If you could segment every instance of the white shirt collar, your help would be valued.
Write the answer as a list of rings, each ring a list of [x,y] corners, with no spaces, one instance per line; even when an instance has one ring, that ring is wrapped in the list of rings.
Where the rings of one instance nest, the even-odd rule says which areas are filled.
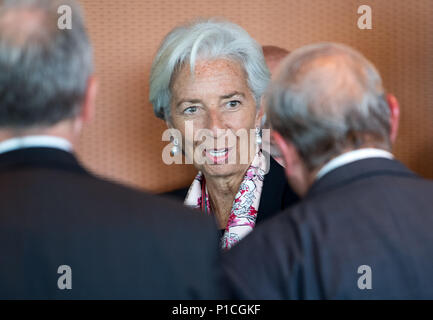
[[[58,137],[43,135],[36,135],[32,136],[16,137],[4,141],[0,143],[0,154],[20,149],[27,148],[34,148],[38,147],[53,148],[71,152],[72,146],[70,142],[65,139]]]
[[[368,158],[385,158],[392,159],[395,157],[389,152],[381,149],[371,148],[365,148],[361,149],[350,151],[338,156],[331,160],[320,169],[316,176],[316,181],[331,171],[346,164],[360,160]]]

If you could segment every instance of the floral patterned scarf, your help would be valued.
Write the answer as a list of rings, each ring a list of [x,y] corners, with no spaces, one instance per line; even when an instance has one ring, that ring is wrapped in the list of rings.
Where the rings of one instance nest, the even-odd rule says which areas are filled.
[[[226,250],[229,249],[252,231],[255,226],[262,190],[264,177],[267,165],[266,159],[261,152],[258,152],[246,172],[242,182],[234,200],[232,208],[224,234],[221,240],[221,247]],[[206,186],[206,182],[202,172],[199,172],[195,178],[189,190],[184,203],[187,206],[198,209],[205,213],[212,215],[209,198]]]

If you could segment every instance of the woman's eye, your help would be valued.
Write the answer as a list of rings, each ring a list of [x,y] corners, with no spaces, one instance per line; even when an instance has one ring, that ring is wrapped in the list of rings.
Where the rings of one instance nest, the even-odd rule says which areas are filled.
[[[228,108],[233,109],[239,106],[240,102],[241,101],[234,100],[229,102],[228,101],[227,106]]]
[[[196,113],[198,108],[194,106],[190,107],[189,107],[185,109],[184,109],[183,113],[188,115]]]

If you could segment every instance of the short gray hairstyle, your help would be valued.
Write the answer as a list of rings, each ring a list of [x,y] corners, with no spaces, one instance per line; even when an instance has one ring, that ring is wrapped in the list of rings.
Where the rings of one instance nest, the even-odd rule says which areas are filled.
[[[92,51],[85,28],[81,10],[75,1],[63,0],[0,0],[0,128],[26,129],[32,127],[47,127],[66,119],[75,117],[80,110],[86,91],[89,78],[93,71],[93,64]],[[58,12],[58,8],[63,5],[68,5],[72,10],[72,29],[61,30],[58,26],[58,21],[61,16]],[[23,21],[22,15],[27,15],[28,19]]]
[[[266,95],[267,107],[267,112],[272,128],[281,134],[284,138],[293,143],[309,170],[316,169],[341,153],[347,148],[354,149],[366,144],[389,150],[391,147],[390,136],[390,112],[386,99],[380,75],[372,63],[359,53],[350,47],[341,44],[327,43],[321,43],[303,47],[291,53],[285,60],[276,79],[271,85]]]
[[[270,74],[265,62],[261,47],[246,31],[236,24],[221,20],[211,19],[209,20],[201,20],[175,28],[164,39],[157,53],[152,66],[150,78],[150,100],[153,105],[155,115],[160,118],[166,120],[170,118],[171,85],[176,73],[185,63],[189,63],[193,74],[196,59],[215,59],[224,58],[240,63],[246,73],[248,85],[256,101],[257,107],[259,107],[261,98],[270,82]]]

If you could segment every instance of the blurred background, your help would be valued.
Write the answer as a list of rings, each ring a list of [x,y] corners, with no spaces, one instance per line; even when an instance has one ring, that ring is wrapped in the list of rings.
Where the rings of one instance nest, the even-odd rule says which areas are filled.
[[[162,133],[166,128],[165,123],[154,116],[152,107],[148,101],[149,77],[152,60],[162,39],[174,26],[198,17],[223,17],[240,25],[262,45],[275,45],[291,50],[309,43],[328,41],[345,43],[359,50],[374,63],[383,77],[385,88],[399,99],[401,107],[400,131],[394,151],[397,158],[419,174],[428,178],[433,178],[433,0],[406,1],[402,0],[377,0],[373,1],[339,0],[161,0],[81,0],[95,52],[96,73],[100,81],[100,88],[95,121],[86,128],[78,152],[82,162],[95,172],[127,185],[153,192],[164,192],[190,184],[196,172],[192,165],[165,165],[162,161],[162,150],[168,143],[161,141]],[[372,30],[360,30],[357,26],[359,5],[370,5],[372,12]]]

